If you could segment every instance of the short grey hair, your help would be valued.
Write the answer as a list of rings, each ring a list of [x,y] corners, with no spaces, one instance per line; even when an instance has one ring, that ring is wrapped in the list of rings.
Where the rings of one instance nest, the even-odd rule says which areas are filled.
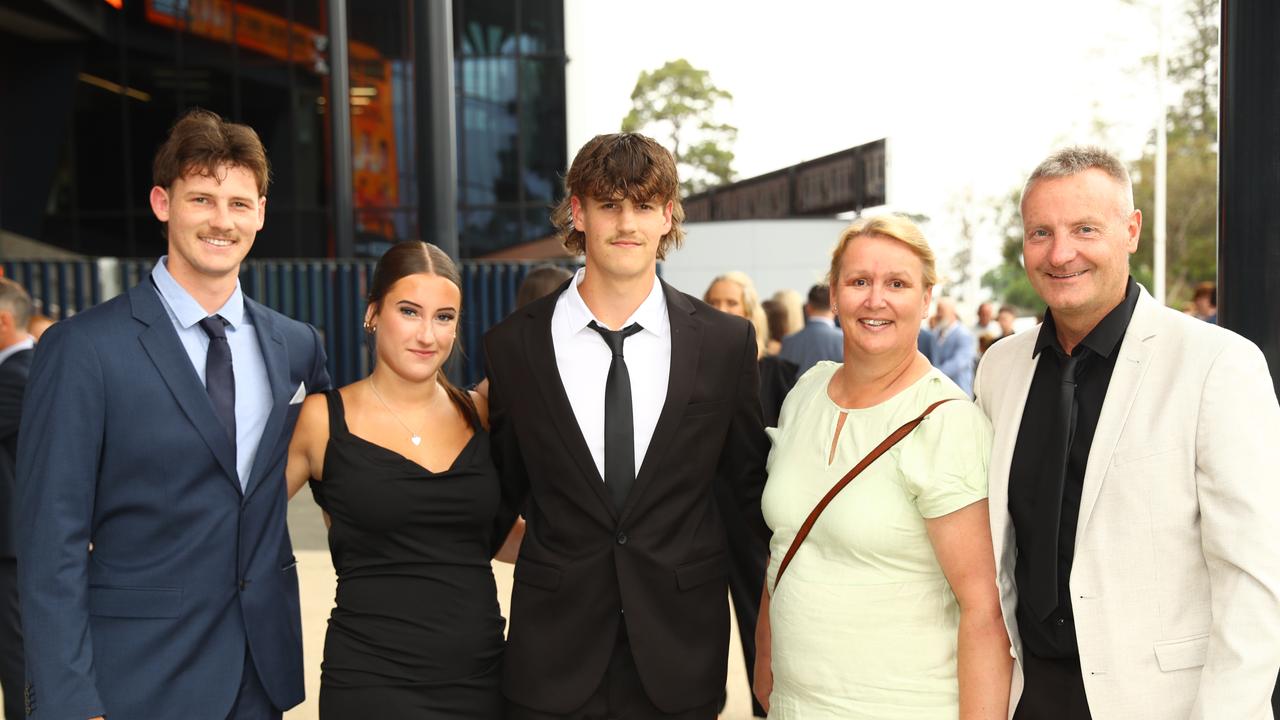
[[[8,311],[12,313],[17,328],[25,331],[29,324],[33,309],[31,298],[21,285],[10,279],[0,277],[0,311]]]
[[[1058,149],[1039,164],[1031,174],[1025,183],[1020,200],[1020,206],[1033,185],[1042,178],[1057,178],[1070,177],[1091,169],[1101,170],[1123,187],[1128,201],[1129,208],[1134,207],[1132,183],[1128,172],[1123,163],[1112,153],[1098,146],[1077,145]]]

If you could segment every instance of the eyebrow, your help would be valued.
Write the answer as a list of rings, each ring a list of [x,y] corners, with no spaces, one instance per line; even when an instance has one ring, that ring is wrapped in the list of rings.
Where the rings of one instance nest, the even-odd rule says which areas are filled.
[[[407,305],[415,309],[422,310],[423,306],[417,303],[407,299],[401,299],[396,302],[396,306]],[[436,309],[439,311],[445,311],[445,310],[457,312],[457,309],[452,306],[444,306]]]

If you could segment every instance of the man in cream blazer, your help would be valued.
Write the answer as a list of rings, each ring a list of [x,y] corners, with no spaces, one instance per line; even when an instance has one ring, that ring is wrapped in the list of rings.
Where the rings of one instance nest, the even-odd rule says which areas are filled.
[[[1023,193],[1024,255],[1029,279],[1050,308],[1044,324],[993,345],[978,367],[975,396],[996,429],[990,465],[990,510],[1003,612],[1018,662],[1010,706],[1017,720],[1093,718],[1099,720],[1270,719],[1270,697],[1280,663],[1280,410],[1264,357],[1255,345],[1237,335],[1163,307],[1128,277],[1128,255],[1136,250],[1142,223],[1123,164],[1097,148],[1068,148],[1051,156],[1032,174]]]

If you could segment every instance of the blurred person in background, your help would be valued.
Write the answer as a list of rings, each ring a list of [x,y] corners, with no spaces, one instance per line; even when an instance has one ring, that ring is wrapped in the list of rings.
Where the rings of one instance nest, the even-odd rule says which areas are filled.
[[[1014,327],[1017,316],[1016,309],[1009,305],[1002,305],[997,314],[996,319],[999,329],[999,331],[997,339],[1011,336],[1016,333]]]
[[[776,291],[770,299],[780,304],[785,310],[785,320],[778,329],[780,334],[775,337],[780,346],[772,354],[779,352],[782,339],[803,329],[805,322],[804,307],[805,299],[800,292],[790,288],[786,288]]]
[[[28,332],[34,341],[38,342],[40,338],[46,330],[57,321],[45,315],[38,313],[33,313],[28,326]]]
[[[1193,294],[1194,315],[1200,319],[1211,324],[1217,324],[1216,291],[1216,284],[1210,281],[1198,283]]]
[[[503,504],[497,474],[489,452],[487,400],[451,385],[443,368],[455,349],[462,303],[460,278],[455,263],[437,247],[417,240],[396,244],[380,258],[371,280],[364,325],[375,351],[376,363],[369,377],[305,401],[290,448],[287,475],[290,497],[308,482],[329,526],[329,543],[338,580],[336,602],[326,632],[319,703],[321,720],[428,717],[502,718],[504,706],[500,690],[503,626],[490,559],[513,562],[519,542],[514,511]]]
[[[762,301],[761,306],[765,313],[768,332],[768,338],[765,351],[767,356],[777,355],[781,349],[781,339],[788,334],[788,309],[781,303],[772,299]]]
[[[730,593],[734,606],[749,683],[754,678],[755,656],[755,620],[759,612],[760,589],[763,585],[768,551],[766,543],[752,533],[733,502],[732,489],[718,476],[714,487],[719,508],[725,523],[730,554]],[[750,278],[741,272],[729,272],[714,278],[704,296],[704,301],[716,309],[751,320],[757,329],[757,341],[763,340],[768,334],[765,313],[758,303],[758,294]],[[761,346],[758,359],[760,370],[761,392],[760,396],[766,427],[776,426],[783,401],[796,380],[796,365],[779,357],[765,355]],[[753,711],[757,717],[765,717],[765,711],[753,697]]]
[[[515,305],[515,309],[521,308],[538,299],[554,292],[569,280],[573,275],[571,271],[563,267],[549,264],[541,264],[531,269],[522,280],[517,290]]]
[[[835,324],[829,287],[824,284],[813,285],[808,294],[808,300],[804,307],[806,319],[803,329],[784,338],[779,356],[797,365],[799,375],[803,375],[819,361],[838,361],[843,355],[843,336]]]
[[[979,304],[976,315],[976,322],[973,328],[973,333],[976,337],[980,337],[984,335],[989,335],[993,337],[999,337],[999,328],[995,320],[995,306],[990,302],[983,302]]]
[[[987,515],[987,465],[991,439],[990,424],[964,392],[917,350],[917,333],[928,310],[936,275],[933,252],[915,224],[903,216],[860,218],[844,231],[832,257],[829,279],[844,338],[844,363],[822,362],[800,379],[784,405],[779,428],[770,431],[773,443],[762,507],[773,534],[768,580],[757,625],[756,693],[775,720],[845,720],[1006,719],[1011,667],[1008,637],[1002,622]],[[826,507],[781,578],[781,566],[819,499],[897,428],[927,413],[918,427],[872,463]]]
[[[14,281],[0,277],[0,685],[4,698],[3,716],[12,720],[25,717],[23,646],[17,587],[17,546],[14,522],[16,456],[23,397],[33,355],[34,341],[28,332],[33,303],[23,287]]]
[[[934,349],[931,359],[933,365],[949,377],[965,392],[971,395],[973,379],[977,357],[977,342],[973,334],[959,320],[954,300],[945,297],[938,300],[936,314],[937,322],[933,331],[935,339]]]

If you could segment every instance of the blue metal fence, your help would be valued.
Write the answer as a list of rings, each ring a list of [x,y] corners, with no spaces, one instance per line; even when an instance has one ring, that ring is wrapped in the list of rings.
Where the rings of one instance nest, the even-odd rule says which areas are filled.
[[[362,327],[366,295],[375,264],[374,260],[252,260],[244,262],[240,278],[245,294],[290,317],[313,324],[324,338],[331,376],[337,384],[344,385],[365,376],[372,366]],[[38,311],[56,319],[63,319],[110,298],[144,279],[156,260],[102,258],[94,260],[57,261],[39,260],[0,260],[4,275],[24,285],[35,301]],[[535,263],[464,261],[460,266],[464,302],[460,332],[461,346],[455,350],[453,375],[468,385],[483,377],[482,334],[513,310],[518,286]]]

